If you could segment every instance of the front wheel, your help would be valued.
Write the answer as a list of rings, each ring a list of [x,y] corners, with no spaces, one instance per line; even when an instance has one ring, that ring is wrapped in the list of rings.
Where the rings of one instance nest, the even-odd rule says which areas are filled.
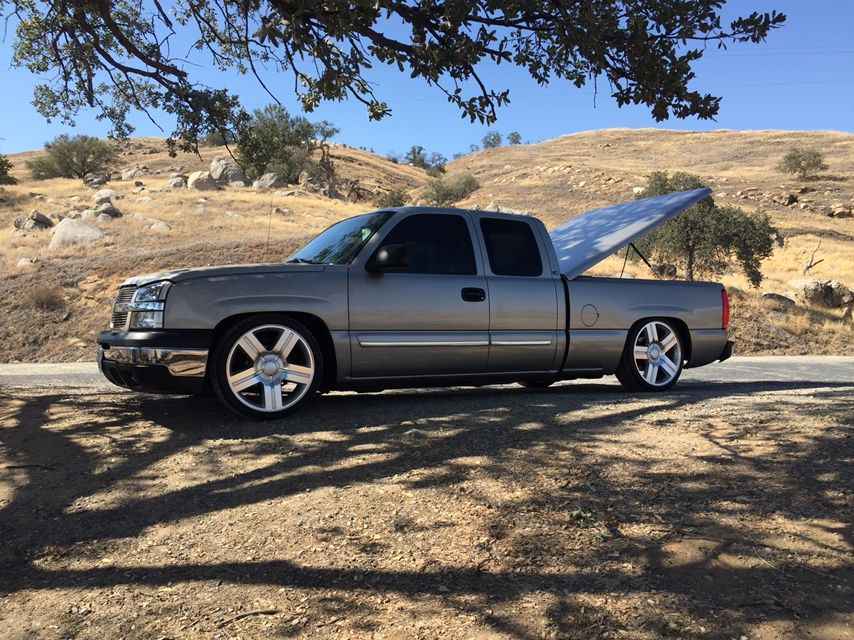
[[[676,383],[683,369],[683,350],[679,334],[671,324],[662,320],[651,320],[636,326],[629,334],[626,347],[616,373],[617,378],[625,388],[634,391],[662,391],[670,388]]]
[[[211,378],[214,389],[223,403],[236,412],[258,419],[275,419],[297,410],[312,398],[322,381],[323,363],[321,350],[317,341],[308,329],[291,317],[275,315],[252,316],[237,324],[228,331],[215,347],[212,361]]]

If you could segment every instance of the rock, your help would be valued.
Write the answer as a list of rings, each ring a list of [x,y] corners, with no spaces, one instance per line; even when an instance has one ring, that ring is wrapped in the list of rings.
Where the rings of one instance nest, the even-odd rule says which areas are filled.
[[[104,237],[103,232],[79,220],[74,220],[66,218],[59,223],[52,231],[52,237],[48,248],[52,250],[72,245],[88,245],[98,241]]]
[[[135,199],[138,204],[148,205],[151,205],[154,201],[154,199],[149,196],[141,196]]]
[[[125,181],[133,180],[145,176],[149,172],[145,169],[140,167],[134,167],[123,170],[121,174],[121,179]]]
[[[110,180],[110,176],[107,174],[94,174],[91,176],[87,176],[84,180],[84,185],[90,188],[97,189],[104,185]]]
[[[238,182],[244,185],[248,182],[244,171],[237,162],[230,158],[226,158],[221,156],[216,156],[210,165],[209,173],[211,178],[217,182],[230,184],[234,182]]]
[[[796,305],[796,301],[784,295],[772,292],[767,292],[762,294],[763,299],[777,304],[786,307],[793,307]]]
[[[96,221],[103,224],[103,223],[107,223],[111,222],[114,218],[108,214],[106,213],[101,213],[96,217]]]
[[[490,203],[484,207],[483,211],[497,212],[501,212],[502,210],[500,206],[496,203],[492,202]]]
[[[174,189],[183,188],[187,185],[187,178],[184,176],[177,176],[169,179],[166,183],[166,188],[170,189]]]
[[[834,203],[830,208],[830,216],[840,218],[848,218],[852,217],[852,208],[840,203]]]
[[[157,233],[167,233],[171,232],[171,226],[164,222],[160,221],[153,224],[149,227],[150,230]]]
[[[142,181],[138,181],[138,180],[134,182],[134,186],[138,188],[140,187],[144,187],[144,183]]]
[[[27,218],[19,218],[14,221],[15,228],[31,231],[41,231],[53,227],[54,225],[53,221],[48,217],[41,213],[37,210],[33,210]]]
[[[298,184],[303,187],[307,187],[311,182],[311,178],[307,171],[302,171],[298,177]]]
[[[274,195],[281,197],[293,197],[306,195],[305,191],[301,189],[290,189],[292,190],[281,191],[277,191]]]
[[[98,214],[98,212],[92,209],[85,209],[87,210],[83,210],[80,214],[80,218],[86,219],[90,219],[96,217]]]
[[[20,270],[33,270],[36,268],[38,260],[37,258],[27,258],[25,257],[20,259],[17,263],[17,268]]]
[[[115,199],[116,200],[122,198],[115,190],[109,189],[101,189],[92,196],[92,201],[95,205],[99,205],[106,202],[111,202]]]
[[[287,187],[287,181],[277,173],[265,173],[256,180],[252,185],[254,190],[265,190],[275,188]]]
[[[277,206],[273,208],[273,213],[276,214],[288,214],[292,211],[289,209],[290,208]]]
[[[211,176],[209,172],[196,171],[190,174],[187,180],[187,186],[188,188],[202,191],[215,190],[219,187],[216,182]]]
[[[646,190],[645,187],[639,186],[632,188],[632,192],[636,195],[642,194]]]
[[[247,186],[247,183],[242,181],[230,181],[232,182],[228,182],[228,186],[232,188],[243,188]]]
[[[828,308],[837,308],[854,302],[854,293],[840,281],[812,279],[793,280],[789,283],[806,304]]]
[[[116,208],[112,202],[108,201],[101,204],[96,208],[96,212],[103,215],[104,214],[114,218],[122,217],[122,212]]]
[[[843,323],[854,324],[854,315],[852,315],[852,307],[848,306],[844,311],[841,320]]]

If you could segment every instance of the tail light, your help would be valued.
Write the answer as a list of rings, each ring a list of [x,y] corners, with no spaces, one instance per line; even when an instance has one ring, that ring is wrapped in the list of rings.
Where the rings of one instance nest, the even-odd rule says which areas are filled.
[[[728,294],[725,288],[722,288],[721,292],[722,304],[722,328],[727,329],[729,324],[730,316],[730,310],[729,303]]]

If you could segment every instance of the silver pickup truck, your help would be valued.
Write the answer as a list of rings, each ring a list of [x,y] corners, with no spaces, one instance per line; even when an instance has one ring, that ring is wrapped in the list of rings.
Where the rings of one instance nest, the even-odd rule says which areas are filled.
[[[112,383],[138,391],[190,394],[214,392],[228,408],[255,418],[274,418],[297,410],[320,391],[337,389],[378,390],[386,388],[518,382],[527,386],[546,386],[557,380],[614,375],[632,391],[661,391],[672,387],[685,367],[694,367],[729,358],[733,347],[726,334],[729,312],[726,292],[721,284],[591,277],[581,275],[591,266],[710,194],[698,189],[594,210],[549,233],[541,222],[533,217],[474,210],[405,207],[368,213],[336,223],[282,263],[191,269],[130,278],[121,286],[113,310],[111,329],[98,335],[100,369]]]

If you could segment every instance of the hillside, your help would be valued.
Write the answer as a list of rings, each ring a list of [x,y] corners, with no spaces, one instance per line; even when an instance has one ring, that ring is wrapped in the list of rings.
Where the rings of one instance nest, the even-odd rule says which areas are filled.
[[[128,275],[171,267],[281,260],[304,239],[343,217],[374,208],[374,198],[393,188],[408,190],[414,201],[429,178],[424,171],[339,145],[332,152],[342,184],[357,180],[364,196],[361,200],[331,199],[294,187],[258,192],[246,187],[228,187],[213,191],[165,188],[170,175],[208,169],[213,157],[227,155],[224,148],[203,148],[200,158],[189,154],[170,159],[160,139],[137,139],[123,144],[115,172],[138,167],[141,175],[127,180],[114,179],[105,185],[119,194],[114,202],[124,216],[104,222],[86,221],[104,231],[104,237],[92,246],[49,249],[49,231],[16,231],[12,222],[35,209],[55,220],[91,207],[94,192],[77,180],[31,181],[23,163],[40,152],[11,155],[20,184],[0,190],[0,361],[88,360],[94,357],[93,336],[106,323],[116,287]],[[811,277],[835,279],[854,287],[854,220],[824,214],[854,206],[854,135],[825,132],[691,132],[610,130],[565,136],[538,144],[492,149],[461,158],[448,166],[449,174],[468,172],[476,176],[482,187],[458,206],[523,210],[542,217],[550,227],[597,206],[630,199],[652,169],[683,170],[699,174],[713,187],[718,201],[769,211],[785,242],[765,264],[767,279],[760,291],[750,290],[737,274],[724,278],[735,294],[733,328],[741,353],[838,353],[852,350],[852,327],[841,320],[841,311],[804,307],[785,308],[761,298],[762,291],[789,293],[789,281],[800,277],[805,257],[822,241]],[[793,142],[815,146],[825,151],[830,170],[818,181],[800,182],[775,171],[774,165]],[[621,261],[612,257],[594,271],[610,275],[621,270]],[[787,207],[777,203],[784,193],[798,200]],[[647,276],[631,264],[627,273]]]

